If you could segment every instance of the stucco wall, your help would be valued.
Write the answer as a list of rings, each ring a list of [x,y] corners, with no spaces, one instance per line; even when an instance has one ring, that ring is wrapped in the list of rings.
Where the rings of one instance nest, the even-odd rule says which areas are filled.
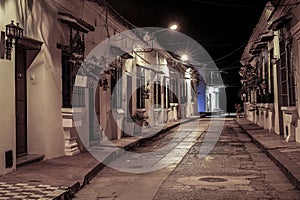
[[[15,103],[15,95],[14,90],[15,92],[14,71],[15,71],[13,62],[5,61],[0,59],[0,95],[1,93],[0,102],[0,128],[1,126],[0,133],[0,175],[10,172],[12,168],[5,169],[5,152],[13,149],[14,157],[15,160]],[[15,164],[14,164],[13,168],[15,168]]]
[[[58,43],[68,45],[69,41],[69,32],[67,26],[62,24],[58,19],[58,11],[66,12],[78,16],[78,11],[81,10],[81,1],[75,0],[71,3],[67,1],[50,0],[38,1],[23,0],[13,1],[3,0],[0,4],[0,30],[4,32],[6,23],[7,25],[12,20],[16,22],[20,22],[20,26],[24,28],[24,36],[43,42],[41,50],[27,71],[27,91],[28,149],[28,154],[45,154],[46,159],[62,156],[64,155],[64,133],[62,125],[61,106],[62,108],[61,50],[56,47]],[[0,134],[1,138],[0,143],[0,175],[11,171],[4,169],[4,152],[8,150],[13,150],[15,159],[16,155],[15,153],[16,147],[15,142],[16,138],[15,125],[15,64],[13,56],[11,61],[4,60],[0,60],[0,93],[1,91],[0,106],[1,113],[0,116],[1,130]],[[94,3],[90,2],[86,2],[80,14],[82,18],[96,27],[96,31],[86,34],[86,52],[87,54],[99,43],[107,37],[107,33],[104,27],[104,20],[103,15],[100,15],[101,9]],[[111,34],[118,25],[115,25],[114,29],[109,28]]]
[[[0,59],[0,95],[1,93],[0,102],[0,138],[0,175],[5,174],[15,169],[15,162],[16,155],[15,148],[16,144],[15,131],[15,71],[14,52],[12,52],[12,61],[4,60]],[[0,31],[5,31],[5,25],[9,23],[12,19],[16,19],[16,12],[9,12],[15,8],[14,2],[10,1],[3,1],[0,5]],[[5,169],[5,151],[13,150],[14,167]]]
[[[25,16],[23,24],[25,35],[32,38],[43,42],[41,50],[27,71],[27,89],[28,127],[28,154],[45,154],[46,159],[57,157],[64,155],[64,141],[61,114],[61,54],[60,50],[56,48],[56,44],[67,40],[64,33],[63,26],[57,21],[57,9],[46,1],[34,2],[31,9],[25,9],[27,5],[25,3],[23,12]],[[33,76],[34,80],[29,79]]]

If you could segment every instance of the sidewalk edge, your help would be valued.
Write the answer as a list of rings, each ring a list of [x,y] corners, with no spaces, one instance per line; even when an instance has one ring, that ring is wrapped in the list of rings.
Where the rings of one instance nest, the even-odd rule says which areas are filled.
[[[191,118],[184,121],[180,121],[168,127],[164,128],[152,136],[147,138],[142,138],[138,140],[123,147],[111,153],[105,160],[106,163],[111,161],[122,155],[122,152],[124,152],[124,150],[129,150],[142,144],[146,142],[147,140],[152,139],[164,133],[165,132],[175,128],[183,124],[187,123],[191,121],[197,120],[200,118]],[[71,187],[63,194],[54,199],[56,200],[65,199],[72,199],[78,191],[79,191],[89,183],[105,166],[106,165],[102,163],[104,162],[100,162],[84,176],[84,179],[81,185],[80,185],[79,181]]]
[[[240,124],[238,120],[235,119],[236,122],[245,133],[250,137],[253,142],[254,143],[259,146],[262,151],[268,156],[285,175],[295,187],[299,190],[300,190],[300,173],[298,169],[297,171],[297,167],[294,162],[289,159],[277,149],[273,149],[267,148],[254,137]]]

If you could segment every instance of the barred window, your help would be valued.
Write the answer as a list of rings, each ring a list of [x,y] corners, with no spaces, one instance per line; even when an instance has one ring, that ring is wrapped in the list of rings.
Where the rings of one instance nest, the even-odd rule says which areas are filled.
[[[161,85],[160,81],[154,81],[154,93],[153,91],[154,95],[154,102],[155,108],[161,108]]]
[[[163,85],[162,89],[163,87],[163,96],[164,108],[167,109],[168,107],[168,103],[167,100],[168,102],[167,98],[169,95],[169,90],[167,86],[165,85]],[[167,84],[165,80],[164,82],[166,84]]]
[[[296,105],[295,98],[295,85],[294,80],[295,82],[293,67],[291,63],[291,46],[290,41],[282,37],[280,40],[279,44],[280,50],[280,59],[278,63],[279,64],[280,82],[280,88],[282,104],[284,106],[294,106]]]
[[[182,79],[180,86],[180,92],[181,94],[180,99],[180,103],[183,104],[187,102],[187,91],[186,87],[187,89],[186,80],[184,79]]]
[[[268,90],[269,88],[269,93],[273,95],[274,93],[274,68],[273,64],[271,60],[274,56],[274,49],[271,49],[270,52],[270,58],[271,58],[269,62],[271,63],[269,63],[270,67],[270,76],[269,85]]]
[[[84,107],[85,105],[85,88],[76,86],[74,86],[75,80],[79,67],[79,66],[71,62],[70,63],[71,55],[65,52],[62,52],[62,103],[63,108],[80,107]],[[73,102],[72,100],[73,97]]]
[[[171,84],[167,85],[168,101],[169,99],[168,103],[168,106],[171,107],[170,104],[171,103],[178,103],[178,80],[174,78],[173,77],[170,81],[170,83]]]
[[[269,50],[265,49],[263,59],[264,76],[263,79],[265,80],[266,88],[268,88],[269,82],[268,83],[269,78],[268,67],[268,59],[269,61],[268,56],[268,51]]]
[[[145,108],[145,76],[144,71],[139,68],[138,69],[138,73],[137,73],[138,75],[136,80],[137,90],[136,95],[137,109],[141,109]]]
[[[112,108],[118,108],[116,109],[122,108],[122,68],[118,67],[117,67],[112,70],[111,85],[112,104]]]

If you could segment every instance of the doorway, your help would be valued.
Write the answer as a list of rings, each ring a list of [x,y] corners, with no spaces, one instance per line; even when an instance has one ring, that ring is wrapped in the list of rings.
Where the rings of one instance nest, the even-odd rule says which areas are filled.
[[[26,50],[19,47],[16,51],[15,73],[15,99],[16,109],[15,113],[16,117],[16,156],[19,157],[27,155],[27,91],[26,87],[27,89],[26,81],[27,83],[26,74]]]
[[[279,129],[279,133],[282,137],[284,135],[284,131],[283,118],[283,113],[281,109],[281,108],[283,105],[282,91],[281,78],[280,74],[281,72],[281,60],[279,59],[276,64],[277,64],[277,78],[278,82],[277,80],[278,96],[279,97],[278,99],[277,110],[278,108]]]
[[[27,133],[28,128],[27,121],[28,123],[27,96],[27,79],[26,75],[28,69],[39,53],[41,49],[43,42],[25,36],[21,39],[20,39],[16,45],[15,56],[15,109],[16,125],[15,123],[16,131],[16,153],[17,161],[17,165],[28,162],[32,160],[37,160],[43,157],[36,157],[28,158],[28,142],[28,131]]]

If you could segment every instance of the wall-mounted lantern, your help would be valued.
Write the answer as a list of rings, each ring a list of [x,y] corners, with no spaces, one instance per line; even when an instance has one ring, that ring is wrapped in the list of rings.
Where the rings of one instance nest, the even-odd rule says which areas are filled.
[[[10,24],[6,25],[6,31],[5,33],[7,38],[6,41],[6,59],[11,60],[11,53],[13,48],[13,44],[17,45],[18,40],[23,38],[23,28],[20,27],[18,22],[17,25],[15,25],[13,19]]]

